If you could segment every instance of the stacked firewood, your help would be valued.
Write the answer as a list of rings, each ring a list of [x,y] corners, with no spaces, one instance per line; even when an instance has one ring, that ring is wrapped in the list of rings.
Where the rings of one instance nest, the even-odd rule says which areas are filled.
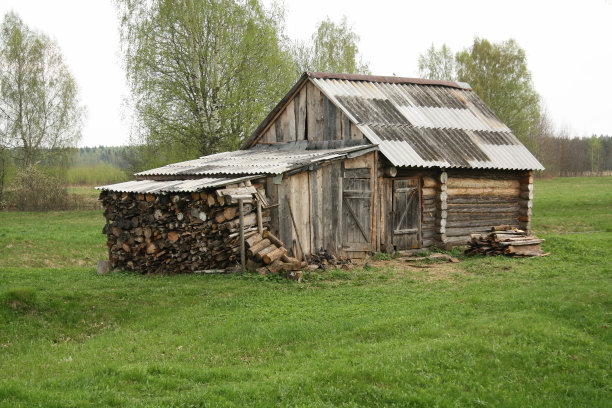
[[[493,227],[491,232],[484,234],[470,234],[471,239],[464,253],[467,255],[473,255],[477,254],[484,255],[505,255],[515,257],[545,256],[550,254],[542,251],[540,244],[546,240],[540,239],[533,235],[528,235],[523,231],[506,225]]]
[[[258,233],[249,234],[248,238],[245,239],[245,244],[248,248],[246,255],[248,259],[246,265],[246,269],[251,272],[256,272],[261,275],[268,275],[277,274],[282,272],[286,273],[288,278],[301,277],[301,270],[307,267],[307,263],[289,256],[287,250],[284,246],[282,241],[266,229],[262,235]]]
[[[182,193],[167,195],[124,193],[103,191],[100,196],[107,222],[103,230],[106,235],[110,261],[113,268],[123,268],[145,273],[184,273],[205,270],[223,270],[240,264],[240,225],[238,203],[220,190],[204,192]],[[267,209],[262,212],[261,221],[258,220],[255,202],[247,198],[243,207],[245,236],[252,235],[258,231],[258,222],[262,223],[261,228],[266,229],[270,219]],[[248,187],[246,192],[257,191],[252,187]]]

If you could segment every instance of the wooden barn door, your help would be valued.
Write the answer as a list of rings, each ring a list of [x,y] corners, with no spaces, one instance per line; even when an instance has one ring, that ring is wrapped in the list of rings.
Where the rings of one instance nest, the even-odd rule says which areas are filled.
[[[393,244],[398,250],[407,249],[420,248],[420,205],[419,182],[417,177],[412,179],[407,179],[393,180]]]
[[[345,251],[372,251],[372,197],[370,173],[370,168],[357,168],[355,169],[345,169],[343,178],[342,217],[342,246]]]

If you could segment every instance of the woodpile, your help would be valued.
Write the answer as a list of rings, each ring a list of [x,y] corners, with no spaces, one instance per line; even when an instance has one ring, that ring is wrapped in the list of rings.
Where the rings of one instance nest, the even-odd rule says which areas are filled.
[[[473,255],[477,254],[484,255],[505,255],[515,257],[522,257],[545,256],[550,254],[542,251],[540,244],[546,240],[540,239],[535,236],[526,234],[524,231],[507,225],[493,227],[489,233],[485,234],[471,234],[471,239],[464,253],[466,255]]]
[[[270,275],[282,273],[286,273],[287,277],[293,279],[297,276],[296,280],[301,280],[301,270],[307,267],[307,263],[289,256],[288,252],[283,243],[280,239],[266,229],[262,234],[256,233],[244,240],[247,248],[247,255],[248,259],[246,265],[248,271],[262,275]]]
[[[240,265],[240,226],[238,204],[232,197],[239,197],[243,198],[244,230],[245,239],[253,240],[259,229],[266,230],[270,219],[266,209],[258,222],[257,205],[253,199],[256,189],[250,186],[239,186],[230,191],[222,190],[164,195],[125,193],[103,191],[99,197],[105,209],[104,214],[107,222],[102,232],[106,234],[110,261],[113,268],[123,268],[145,273],[185,273],[206,270],[222,270]],[[278,253],[264,254],[267,260],[280,258]]]

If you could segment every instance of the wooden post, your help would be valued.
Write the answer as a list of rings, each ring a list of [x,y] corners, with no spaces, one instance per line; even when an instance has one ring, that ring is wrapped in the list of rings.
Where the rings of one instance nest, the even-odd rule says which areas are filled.
[[[245,250],[244,226],[244,215],[243,200],[241,197],[238,201],[239,207],[239,221],[240,227],[239,225],[240,231],[239,229],[240,237],[240,246],[241,264],[242,272],[244,273],[246,267]]]
[[[261,203],[259,199],[257,199],[257,216],[258,230],[259,234],[263,236],[263,231],[262,212],[262,207]]]
[[[289,196],[285,196],[285,200],[286,200],[290,215],[295,232],[296,233],[297,241],[300,250],[302,254],[302,259],[306,260],[305,259],[305,255],[307,255],[304,253],[300,238],[299,231],[296,224],[295,220],[290,203],[288,197]]]

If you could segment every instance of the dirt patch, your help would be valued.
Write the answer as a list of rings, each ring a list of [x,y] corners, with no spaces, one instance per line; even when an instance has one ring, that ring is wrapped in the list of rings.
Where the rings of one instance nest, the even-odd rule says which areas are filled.
[[[444,262],[407,262],[399,257],[398,259],[384,260],[361,259],[353,260],[354,267],[367,268],[366,263],[374,270],[386,270],[394,273],[398,279],[409,276],[418,280],[433,281],[443,280],[450,281],[455,281],[461,276],[468,276],[471,274],[464,270],[458,263]]]

